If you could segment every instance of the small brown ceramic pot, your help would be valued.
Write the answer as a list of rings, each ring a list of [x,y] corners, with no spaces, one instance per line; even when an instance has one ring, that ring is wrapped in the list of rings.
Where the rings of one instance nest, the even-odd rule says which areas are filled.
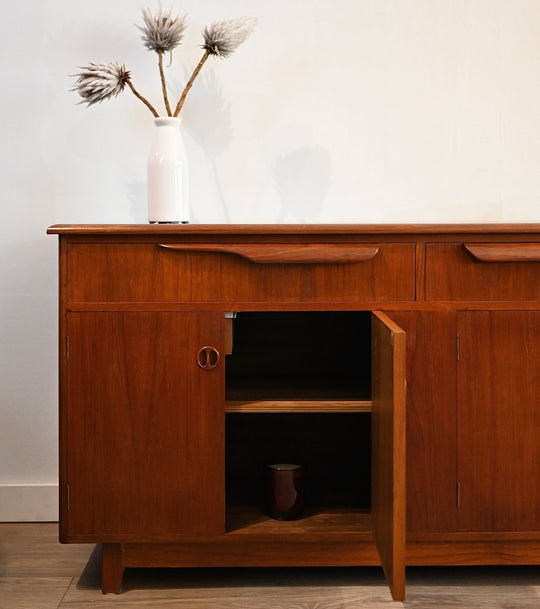
[[[267,507],[269,515],[273,518],[280,520],[290,520],[298,517],[301,513],[304,507],[304,481],[303,470],[300,465],[292,464],[274,464],[267,467]]]

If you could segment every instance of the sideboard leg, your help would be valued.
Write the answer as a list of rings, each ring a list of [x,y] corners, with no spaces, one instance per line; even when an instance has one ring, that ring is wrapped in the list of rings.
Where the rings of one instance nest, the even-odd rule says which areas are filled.
[[[118,594],[121,590],[124,567],[122,563],[122,544],[102,544],[102,593],[107,594],[111,593]]]

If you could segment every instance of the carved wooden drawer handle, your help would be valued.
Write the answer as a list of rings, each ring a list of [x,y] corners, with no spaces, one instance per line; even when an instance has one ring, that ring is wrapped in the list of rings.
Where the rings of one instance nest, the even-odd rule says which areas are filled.
[[[198,352],[196,361],[200,368],[204,370],[211,370],[217,367],[219,363],[220,359],[220,355],[219,351],[215,348],[210,346],[203,346]]]
[[[476,244],[464,244],[465,248],[470,255],[477,260],[484,262],[540,262],[540,243],[478,243]]]
[[[340,244],[313,244],[305,245],[291,244],[194,244],[159,244],[158,247],[179,252],[193,252],[222,253],[236,255],[255,263],[264,264],[323,264],[338,263],[345,264],[366,262],[374,258],[380,249],[378,244],[369,244],[348,245]]]

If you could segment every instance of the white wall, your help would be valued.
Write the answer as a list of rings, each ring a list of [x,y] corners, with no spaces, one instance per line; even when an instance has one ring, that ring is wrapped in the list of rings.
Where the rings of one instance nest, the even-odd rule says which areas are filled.
[[[261,20],[255,35],[229,59],[209,61],[190,94],[183,113],[186,143],[191,162],[192,219],[196,222],[540,222],[540,0],[205,0],[178,3],[192,18],[184,46],[176,52],[167,76],[175,98],[200,56],[200,27],[216,19],[253,14]],[[143,47],[136,28],[144,2],[125,0],[29,0],[2,8],[2,137],[0,167],[3,194],[1,232],[0,519],[46,519],[55,517],[54,495],[57,478],[56,238],[44,236],[47,225],[57,222],[145,222],[145,163],[153,125],[149,111],[127,90],[118,98],[90,108],[78,105],[69,74],[90,61],[113,60],[125,63],[139,89],[159,105],[159,84],[155,56]]]

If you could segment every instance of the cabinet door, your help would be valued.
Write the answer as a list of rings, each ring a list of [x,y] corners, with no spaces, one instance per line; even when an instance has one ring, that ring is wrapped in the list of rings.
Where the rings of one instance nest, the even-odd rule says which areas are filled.
[[[463,531],[540,531],[540,312],[507,311],[487,312],[458,312],[458,329],[460,340],[460,357],[458,366],[458,474],[460,485],[460,503],[458,511],[459,529]]]
[[[457,351],[456,346],[456,313],[452,311],[392,311],[389,315],[407,334],[407,402],[406,433],[407,457],[406,463],[407,493],[407,533],[456,531],[457,515],[456,487],[457,483],[456,398]]]
[[[405,593],[405,410],[406,386],[405,367],[406,347],[405,332],[383,313],[375,312],[372,318],[372,513],[375,537],[378,553],[394,599],[403,601]]]
[[[67,366],[66,444],[63,456],[69,489],[68,536],[93,539],[132,540],[183,533],[224,532],[224,363],[211,354],[203,363],[217,364],[214,369],[205,370],[196,363],[201,347],[213,346],[223,355],[224,317],[219,313],[133,312],[68,313],[69,360]]]

